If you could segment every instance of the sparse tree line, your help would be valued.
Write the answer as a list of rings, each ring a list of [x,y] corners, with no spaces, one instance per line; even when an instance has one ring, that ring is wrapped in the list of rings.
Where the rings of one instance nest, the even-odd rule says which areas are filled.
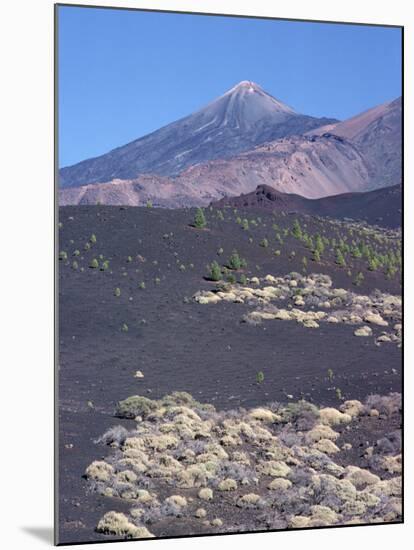
[[[320,234],[310,235],[302,228],[299,221],[295,219],[292,226],[291,235],[305,245],[312,253],[312,260],[318,263],[321,262],[325,250],[335,253],[335,263],[339,266],[344,268],[355,259],[359,259],[365,262],[366,268],[370,271],[382,271],[388,279],[392,278],[401,270],[402,262],[400,247],[389,247],[381,250],[378,245],[387,246],[387,241],[379,235],[373,235],[372,240],[375,242],[367,242],[367,240],[353,238],[350,240],[347,235],[329,238]],[[360,285],[364,279],[364,274],[360,271],[357,275],[354,281],[355,285]],[[354,233],[351,229],[349,237],[354,237]]]

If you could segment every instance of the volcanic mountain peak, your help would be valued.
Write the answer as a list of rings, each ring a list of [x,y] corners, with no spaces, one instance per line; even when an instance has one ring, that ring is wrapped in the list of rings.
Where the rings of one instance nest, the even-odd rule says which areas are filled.
[[[226,126],[230,120],[235,123],[235,127],[248,126],[255,124],[266,118],[271,118],[276,124],[290,116],[294,116],[299,115],[293,109],[267,92],[260,86],[252,81],[244,80],[239,83],[212,102],[199,112],[208,116],[212,110],[225,114],[223,122]]]
[[[263,89],[260,85],[252,81],[243,80],[230,89],[226,92],[220,97],[231,95],[240,98],[244,96],[256,97],[255,99],[269,100],[269,99],[273,102],[275,107],[279,110],[291,114],[297,114],[293,109],[281,101],[275,98],[270,94]]]
[[[60,186],[69,187],[107,182],[116,179],[131,180],[143,174],[155,174],[165,176],[176,176],[187,168],[210,160],[228,158],[262,143],[288,136],[302,134],[309,130],[338,121],[331,119],[321,119],[297,113],[288,106],[263,90],[259,85],[249,81],[244,80],[196,112],[99,157],[88,159],[70,167],[60,169]]]
[[[259,85],[252,81],[246,80],[242,80],[244,81],[241,81],[225,93],[231,93],[238,90],[243,89],[247,89],[251,92],[255,91],[262,90],[262,89]]]

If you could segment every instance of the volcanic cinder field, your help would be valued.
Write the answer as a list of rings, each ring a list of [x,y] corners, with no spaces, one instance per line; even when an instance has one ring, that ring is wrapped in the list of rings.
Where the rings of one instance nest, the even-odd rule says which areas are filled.
[[[401,476],[401,391],[402,378],[401,228],[383,228],[361,222],[254,208],[204,207],[201,223],[195,208],[168,209],[130,206],[78,205],[59,208],[59,543],[373,523],[402,521]]]

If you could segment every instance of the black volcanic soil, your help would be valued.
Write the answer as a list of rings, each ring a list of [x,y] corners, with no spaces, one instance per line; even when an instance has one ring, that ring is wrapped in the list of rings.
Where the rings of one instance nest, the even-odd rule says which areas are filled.
[[[284,275],[292,271],[302,271],[302,256],[309,257],[308,270],[330,274],[336,287],[350,288],[365,295],[375,288],[396,294],[402,293],[398,277],[388,280],[381,271],[369,272],[359,259],[351,271],[364,270],[365,281],[356,288],[346,270],[336,265],[332,254],[326,253],[321,264],[315,265],[310,261],[310,252],[289,235],[282,246],[274,242],[271,226],[275,221],[282,227],[291,227],[293,217],[260,212],[261,221],[246,233],[234,219],[238,216],[252,218],[252,211],[224,211],[225,220],[218,220],[214,211],[206,210],[207,229],[195,229],[189,225],[194,217],[194,210],[169,210],[128,207],[82,206],[60,208],[59,250],[67,252],[68,260],[59,261],[59,375],[60,543],[110,539],[93,531],[99,519],[111,506],[110,500],[87,492],[87,483],[81,476],[91,462],[107,452],[92,441],[113,425],[132,427],[133,422],[113,417],[117,401],[136,394],[157,398],[176,390],[188,391],[199,401],[213,404],[219,409],[253,406],[276,400],[284,402],[304,398],[319,405],[339,405],[334,388],[326,375],[330,367],[345,399],[362,399],[372,393],[386,394],[392,391],[401,391],[401,350],[395,344],[377,347],[373,338],[355,338],[351,326],[323,324],[315,331],[290,322],[271,322],[258,326],[239,323],[247,306],[240,304],[201,305],[190,299],[197,290],[213,288],[213,283],[205,280],[206,265],[214,260],[224,263],[235,248],[247,261],[246,276]],[[110,261],[107,271],[89,268],[90,261],[101,254]],[[324,223],[309,217],[301,217],[308,231],[320,231]],[[375,440],[375,431],[361,427],[361,441]],[[265,382],[259,386],[255,381],[258,370],[265,374]],[[93,233],[97,241],[87,250],[83,249]],[[268,249],[258,245],[265,236],[271,241]],[[138,369],[144,373],[144,379],[133,378]],[[335,231],[335,225],[325,224],[326,232]],[[117,510],[129,507],[118,500]],[[295,259],[289,259],[287,253],[296,250]],[[119,298],[114,295],[115,287],[122,289]],[[283,251],[279,257],[273,255],[275,248]],[[78,269],[72,269],[72,260],[78,261]],[[75,250],[81,251],[79,257],[71,256]],[[129,327],[127,332],[120,330],[124,323]],[[217,256],[218,248],[224,248],[223,255]],[[166,533],[161,525],[158,537]]]

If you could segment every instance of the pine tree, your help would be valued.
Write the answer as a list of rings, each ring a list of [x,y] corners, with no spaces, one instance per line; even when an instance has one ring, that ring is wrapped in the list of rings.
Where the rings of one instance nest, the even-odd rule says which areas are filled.
[[[352,250],[352,255],[354,258],[358,258],[362,257],[362,254],[360,250],[356,245]]]
[[[90,263],[89,267],[95,269],[99,267],[99,264],[97,259],[95,258],[94,257]]]
[[[368,270],[372,271],[376,271],[379,265],[379,264],[376,258],[375,257],[371,257],[368,262]]]
[[[230,269],[237,270],[241,268],[243,263],[237,251],[234,251],[229,260],[228,266]]]
[[[293,224],[292,233],[292,234],[295,238],[300,239],[302,238],[302,232],[301,227],[298,220],[296,218]]]
[[[360,285],[364,279],[364,276],[362,272],[358,272],[358,273],[355,278],[353,282],[354,285],[356,286],[360,286]]]
[[[390,265],[387,269],[386,275],[387,277],[387,279],[392,279],[395,275],[397,271],[396,267]]]
[[[201,208],[197,208],[195,216],[193,225],[197,228],[204,228],[207,224],[205,216],[203,211]]]
[[[342,267],[346,266],[345,258],[344,257],[340,249],[337,249],[336,254],[336,262],[338,265]]]
[[[320,235],[319,234],[316,236],[315,245],[315,251],[317,251],[319,255],[323,253],[325,247],[322,239]]]
[[[216,261],[213,261],[210,266],[210,270],[209,277],[212,281],[218,281],[220,280],[222,276],[221,269],[219,265]]]
[[[256,375],[256,380],[258,384],[262,384],[264,381],[264,373],[261,371],[259,371]]]

